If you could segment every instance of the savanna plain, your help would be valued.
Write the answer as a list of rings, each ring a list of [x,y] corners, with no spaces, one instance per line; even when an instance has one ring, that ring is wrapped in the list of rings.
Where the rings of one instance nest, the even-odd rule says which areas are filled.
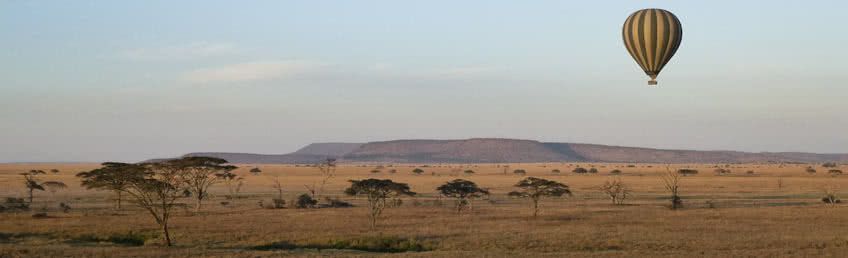
[[[848,186],[847,179],[818,164],[671,164],[581,163],[526,163],[522,164],[339,164],[335,176],[329,179],[321,195],[352,203],[353,207],[294,208],[294,199],[323,180],[318,168],[307,165],[263,165],[239,164],[234,173],[243,178],[241,187],[234,193],[223,183],[213,185],[201,209],[196,212],[192,198],[181,199],[170,224],[173,247],[163,246],[159,227],[149,213],[136,205],[125,195],[122,209],[115,209],[114,192],[85,189],[76,173],[99,168],[100,164],[0,164],[0,197],[29,199],[23,173],[32,170],[49,171],[37,176],[38,180],[62,182],[68,187],[35,192],[28,210],[7,210],[0,213],[0,257],[183,257],[190,256],[223,257],[323,256],[482,257],[693,257],[848,257],[848,209],[839,203],[826,203],[821,199],[831,194],[834,201]],[[409,185],[415,196],[401,198],[385,209],[376,226],[371,227],[367,202],[363,197],[345,195],[344,190],[352,184],[348,181],[368,178],[388,179]],[[572,196],[541,198],[539,215],[534,217],[530,200],[508,196],[517,182],[528,177],[539,177],[568,185]],[[457,213],[454,199],[440,196],[435,188],[454,179],[466,179],[489,191],[490,196],[473,201],[473,209]],[[678,185],[683,208],[670,210],[670,195],[663,180],[668,172],[694,168],[698,173],[680,177]],[[621,181],[630,193],[622,203],[614,204],[600,188],[606,181]],[[274,208],[271,200],[280,196],[279,187],[287,204]],[[587,169],[595,168],[596,173],[572,173],[578,166]],[[250,173],[252,168],[260,168],[262,172]]]

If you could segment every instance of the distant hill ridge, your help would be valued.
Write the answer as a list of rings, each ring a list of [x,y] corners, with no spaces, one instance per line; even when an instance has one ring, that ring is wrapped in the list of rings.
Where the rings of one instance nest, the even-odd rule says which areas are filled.
[[[263,154],[208,152],[189,153],[183,156],[209,156],[222,158],[234,163],[267,164],[298,164],[314,163],[329,157],[336,158],[343,162],[427,163],[499,163],[562,162],[618,162],[641,163],[755,163],[782,162],[803,163],[848,162],[848,154],[826,154],[791,152],[759,152],[674,150],[572,143],[552,143],[529,140],[485,138],[475,138],[462,140],[399,140],[362,143],[313,143],[291,154]]]

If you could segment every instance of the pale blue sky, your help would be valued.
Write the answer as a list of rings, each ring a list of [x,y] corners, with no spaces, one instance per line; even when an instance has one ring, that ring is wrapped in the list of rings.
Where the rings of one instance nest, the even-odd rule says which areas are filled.
[[[477,137],[498,137],[667,148],[776,151],[848,152],[846,62],[848,55],[843,1],[462,1],[0,1],[0,161],[135,161],[199,151],[286,153],[312,142],[342,141],[349,142],[417,138],[447,139]],[[683,46],[660,76],[658,89],[646,86],[646,78],[621,45],[621,24],[632,11],[653,7],[671,10],[683,21]]]

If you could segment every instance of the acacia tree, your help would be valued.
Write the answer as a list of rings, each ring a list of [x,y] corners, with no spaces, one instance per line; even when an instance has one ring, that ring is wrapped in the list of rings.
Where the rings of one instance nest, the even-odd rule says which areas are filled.
[[[122,203],[122,194],[125,192],[128,185],[128,181],[134,176],[142,175],[144,168],[134,164],[111,162],[101,163],[102,167],[91,171],[78,173],[76,176],[82,178],[81,186],[91,189],[107,190],[112,191],[116,194],[116,199],[115,208],[120,211]]]
[[[223,159],[211,157],[183,157],[183,158],[166,161],[159,165],[161,168],[173,171],[179,175],[188,191],[191,192],[196,201],[195,208],[195,212],[199,212],[201,208],[203,200],[208,197],[208,190],[212,185],[216,184],[221,177],[216,176],[219,174],[237,169],[237,166],[225,165],[227,161]]]
[[[572,195],[569,186],[555,181],[533,177],[529,177],[520,181],[514,186],[520,189],[520,191],[514,191],[507,194],[510,196],[522,198],[528,198],[532,200],[534,210],[533,215],[535,218],[538,214],[539,210],[539,202],[542,197],[560,197],[564,195]]]
[[[34,192],[36,190],[43,191],[46,189],[42,185],[36,178],[37,175],[45,174],[45,172],[41,170],[31,170],[25,173],[20,173],[20,175],[23,175],[25,182],[24,182],[29,194],[29,204],[33,204]]]
[[[372,179],[358,180],[350,180],[351,186],[345,190],[345,194],[352,196],[366,196],[370,211],[369,215],[372,229],[376,228],[378,218],[379,218],[383,211],[387,206],[387,200],[390,198],[397,198],[401,196],[413,196],[417,193],[410,191],[408,184],[394,182],[388,179]]]
[[[473,210],[473,199],[489,195],[489,191],[478,187],[474,182],[462,179],[456,179],[436,188],[443,196],[457,199],[456,206],[456,212],[461,213],[466,204],[470,210]]]
[[[224,183],[228,189],[229,194],[227,198],[231,199],[235,198],[240,189],[243,184],[243,178],[240,176],[232,172],[232,170],[228,170],[215,174],[216,177],[224,181]]]
[[[163,243],[167,246],[173,245],[169,230],[169,221],[172,216],[172,210],[176,205],[179,198],[184,196],[185,186],[186,181],[180,171],[175,169],[170,165],[166,163],[148,163],[137,165],[133,164],[129,166],[140,166],[132,169],[142,172],[128,178],[125,192],[134,198],[135,203],[149,212],[161,229],[164,237]]]

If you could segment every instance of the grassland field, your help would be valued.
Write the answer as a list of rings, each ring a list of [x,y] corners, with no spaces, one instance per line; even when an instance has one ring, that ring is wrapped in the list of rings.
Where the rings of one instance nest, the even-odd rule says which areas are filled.
[[[63,181],[69,188],[54,192],[37,191],[30,211],[0,213],[0,257],[136,257],[140,256],[167,257],[201,256],[210,257],[326,256],[473,257],[848,257],[848,209],[842,205],[829,206],[821,202],[826,189],[834,189],[838,196],[848,190],[848,176],[830,176],[827,168],[817,167],[818,173],[808,174],[803,164],[712,164],[526,163],[522,164],[343,164],[338,167],[337,175],[329,181],[322,195],[337,197],[357,205],[351,208],[271,209],[260,207],[259,202],[269,203],[278,193],[272,186],[275,178],[282,183],[286,201],[307,192],[306,186],[321,181],[319,170],[309,166],[240,164],[236,173],[244,177],[244,184],[237,198],[224,198],[228,190],[221,184],[212,187],[211,197],[200,212],[194,212],[188,199],[186,208],[179,208],[171,224],[175,247],[162,247],[157,224],[150,215],[127,200],[122,210],[113,209],[113,193],[84,189],[75,173],[98,168],[99,164],[0,164],[0,197],[28,197],[23,178],[19,173],[35,169],[60,171],[39,176],[40,181]],[[370,229],[364,199],[342,195],[349,179],[381,178],[409,184],[416,197],[404,198],[401,206],[387,209],[376,230]],[[533,219],[529,201],[506,196],[518,180],[529,176],[546,178],[567,184],[574,193],[571,197],[544,199],[540,216]],[[493,193],[488,199],[475,201],[474,211],[462,214],[454,213],[452,200],[438,197],[435,187],[455,178],[470,179]],[[680,189],[684,204],[684,209],[672,210],[660,176],[668,169],[675,170],[681,168],[695,168],[701,173],[682,178]],[[614,177],[620,178],[633,192],[624,205],[615,205],[597,188]],[[390,243],[416,247],[404,250],[357,248]],[[571,174],[576,166],[599,169],[597,174]],[[729,175],[718,175],[713,172],[716,166],[732,170]],[[143,239],[141,243],[116,241],[121,236]],[[58,203],[65,203],[73,207],[68,213],[60,211]],[[257,166],[264,171],[255,176],[247,171]],[[32,218],[38,212],[47,212],[48,218]],[[526,175],[512,174],[515,169],[525,169]],[[623,171],[619,177],[608,174],[615,169]],[[425,171],[421,176],[411,172],[416,167]],[[385,166],[378,173],[371,172],[379,165]],[[466,175],[463,170],[474,170],[474,174]]]

